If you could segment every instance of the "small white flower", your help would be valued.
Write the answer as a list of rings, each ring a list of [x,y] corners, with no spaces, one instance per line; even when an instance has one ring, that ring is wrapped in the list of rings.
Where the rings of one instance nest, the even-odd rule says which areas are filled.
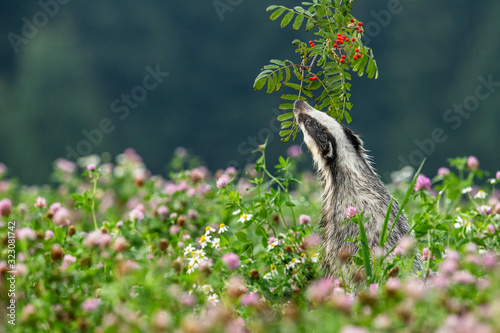
[[[271,265],[270,269],[271,270],[262,277],[267,280],[271,280],[272,278],[278,274],[277,270],[275,265]]]
[[[496,184],[497,180],[495,179],[490,179],[490,183],[492,184]]]
[[[281,252],[277,255],[283,260],[284,260],[284,256],[282,252]]]
[[[207,294],[209,294],[211,291],[213,294],[213,288],[209,285],[206,284],[202,286],[199,288]]]
[[[296,258],[293,258],[286,266],[287,269],[292,269],[290,268],[294,269],[297,264],[301,263],[301,260]]]
[[[193,248],[191,244],[189,244],[184,250],[184,256],[188,255],[190,253],[195,250],[194,246]]]
[[[221,223],[219,227],[219,231],[218,232],[219,234],[224,232],[228,230],[228,227],[223,223]]]
[[[197,263],[196,265],[188,265],[188,269],[187,273],[190,274],[198,267]]]
[[[471,224],[469,220],[467,219],[465,219],[461,216],[457,216],[455,220],[454,226],[456,229],[460,228],[464,226],[466,227],[466,231],[470,231],[471,229]]]
[[[311,255],[311,259],[313,263],[317,263],[319,260],[319,254],[317,253],[315,253]]]
[[[237,210],[232,213],[233,215],[237,215],[242,211],[240,209]]]
[[[202,248],[205,248],[211,240],[211,236],[207,235],[202,235],[200,238],[199,242]]]
[[[276,239],[275,241],[268,245],[268,249],[267,250],[268,252],[276,247],[279,243],[278,239],[277,241]]]
[[[298,271],[297,269],[293,269],[292,274],[292,278],[298,279]]]
[[[196,290],[196,286],[198,285],[194,284],[193,284],[192,288],[189,290],[189,294],[190,296],[193,292],[195,288]]]
[[[215,238],[212,240],[212,244],[215,248],[219,248],[220,244],[220,238]]]
[[[205,230],[206,230],[205,235],[208,236],[210,232],[214,232],[216,231],[215,228],[211,227],[212,226],[207,226]]]
[[[480,189],[474,197],[474,199],[485,199],[487,197],[487,193],[485,191],[481,190]]]
[[[241,214],[239,219],[238,222],[245,223],[243,222],[249,221],[252,217],[254,215],[248,214],[242,213],[244,214]]]
[[[215,306],[217,302],[218,303],[219,302],[218,297],[215,293],[210,296],[208,296],[207,301],[211,303],[211,304]]]
[[[472,187],[469,186],[469,187],[464,188],[462,191],[463,195],[464,194],[468,193],[472,191]]]

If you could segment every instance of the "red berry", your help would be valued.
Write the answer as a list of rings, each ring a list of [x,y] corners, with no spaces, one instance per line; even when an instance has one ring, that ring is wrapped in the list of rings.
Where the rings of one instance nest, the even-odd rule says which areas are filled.
[[[357,48],[356,47],[355,52],[359,52],[359,48]]]
[[[358,58],[355,56],[354,55],[353,60],[356,60]]]
[[[353,24],[355,22],[354,18],[351,18],[350,22],[351,21]]]
[[[310,82],[311,81],[313,81],[317,80],[317,77],[316,76],[312,77],[309,77]]]
[[[364,25],[362,24],[364,23],[360,22],[358,24],[360,27]]]
[[[339,45],[335,43],[333,46],[335,47],[333,48],[337,48],[338,46]]]
[[[337,37],[341,37],[342,36],[339,32],[337,35]]]
[[[359,53],[355,56],[357,56],[357,58],[361,58],[361,54]]]
[[[342,63],[346,62],[345,61],[343,58],[339,61]]]
[[[363,30],[361,29],[360,28],[359,33],[363,33]]]
[[[356,38],[352,38],[353,43],[355,40],[356,42]]]
[[[345,57],[345,55],[342,55],[341,58],[344,59]]]

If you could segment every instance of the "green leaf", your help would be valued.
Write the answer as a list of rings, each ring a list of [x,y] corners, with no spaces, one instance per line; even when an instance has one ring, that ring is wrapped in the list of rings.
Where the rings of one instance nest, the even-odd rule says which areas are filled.
[[[265,84],[266,80],[266,78],[261,78],[263,79],[256,80],[254,84],[254,90],[261,90]]]
[[[277,79],[277,77],[275,73],[274,72],[270,78],[268,78],[268,86],[267,93],[269,94],[273,92],[275,88]]]
[[[299,97],[298,95],[290,94],[283,94],[285,95],[281,95],[281,99],[288,100],[292,100],[294,101],[300,98]]]
[[[280,131],[279,135],[282,137],[284,137],[290,134],[291,130],[283,130],[281,131]]]
[[[314,26],[315,21],[313,21],[315,20],[311,18],[309,19],[308,20],[306,24],[306,31],[310,31]]]
[[[289,110],[294,108],[292,107],[294,107],[292,103],[283,103],[285,104],[280,104],[279,108],[283,110]]]
[[[301,15],[297,15],[294,22],[292,27],[293,27],[294,30],[299,30],[303,22],[304,18],[305,17]],[[301,8],[300,6],[299,8]]]
[[[344,111],[344,115],[347,122],[348,123],[349,123],[353,120],[352,119],[350,115],[347,111]]]
[[[267,6],[266,11],[270,11],[280,6],[277,5],[272,5],[268,7]]]
[[[294,117],[294,113],[293,112],[289,112],[289,113],[282,114],[279,116],[277,118],[278,121],[282,121],[290,119]]]
[[[275,20],[285,12],[285,8],[284,7],[280,7],[277,9],[271,14],[270,19],[271,20]]]
[[[289,24],[293,18],[294,16],[294,12],[290,11],[284,17],[281,22],[281,28],[283,28]]]
[[[275,59],[271,59],[270,62],[281,66],[286,66],[285,62],[284,62],[280,60]]]
[[[284,121],[286,122],[282,122],[281,127],[283,129],[290,127],[293,123],[293,121]]]
[[[248,240],[245,232],[239,232],[234,235],[238,238],[237,239],[242,243],[244,243],[248,242]]]

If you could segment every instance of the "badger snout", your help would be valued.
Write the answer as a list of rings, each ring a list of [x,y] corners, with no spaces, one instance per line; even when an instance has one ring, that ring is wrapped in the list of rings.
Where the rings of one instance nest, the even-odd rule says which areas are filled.
[[[293,110],[295,114],[297,114],[301,112],[305,111],[305,110],[309,105],[304,101],[300,99],[297,99],[294,104],[294,108]]]

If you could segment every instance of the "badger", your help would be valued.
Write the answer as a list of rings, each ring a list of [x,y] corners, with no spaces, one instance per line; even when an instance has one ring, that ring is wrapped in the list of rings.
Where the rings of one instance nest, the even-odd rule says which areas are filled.
[[[363,211],[364,217],[369,219],[364,225],[367,237],[368,245],[373,253],[378,247],[381,234],[391,197],[388,191],[372,167],[370,158],[366,155],[361,138],[348,128],[323,112],[317,110],[299,98],[294,104],[294,116],[304,136],[304,140],[312,156],[322,187],[323,210],[320,223],[323,239],[323,266],[328,275],[338,277],[342,274],[347,274],[346,279],[349,284],[355,276],[356,270],[343,264],[359,251],[356,244],[347,238],[354,239],[359,233],[358,227],[353,223],[343,223],[347,220],[346,209],[350,206],[356,207],[358,212]],[[412,236],[408,234],[410,229],[407,217],[401,214],[386,242],[384,250],[388,253],[405,235],[413,240]],[[392,227],[399,208],[398,202],[394,200],[389,220],[388,231]],[[416,252],[416,246],[410,251],[414,255],[413,270],[418,271],[422,269],[421,261]]]

